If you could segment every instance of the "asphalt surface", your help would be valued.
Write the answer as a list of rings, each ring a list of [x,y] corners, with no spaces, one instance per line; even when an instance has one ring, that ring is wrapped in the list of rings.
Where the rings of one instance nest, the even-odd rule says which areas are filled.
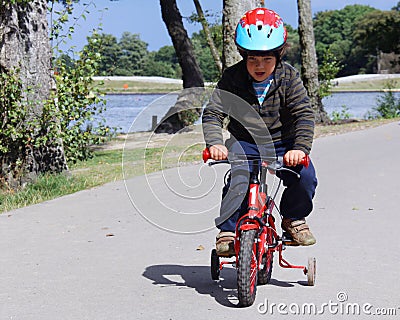
[[[209,258],[217,229],[191,234],[167,231],[163,229],[183,232],[209,228],[205,219],[196,220],[196,215],[184,215],[193,207],[207,215],[216,214],[219,195],[220,180],[215,180],[214,192],[190,194],[199,169],[207,183],[213,170],[206,166],[199,165],[183,168],[179,175],[168,174],[174,170],[151,175],[147,180],[141,177],[114,183],[0,215],[0,319],[97,319],[252,319],[281,318],[284,314],[298,318],[308,318],[309,308],[315,307],[318,314],[315,318],[331,319],[342,318],[367,319],[386,313],[385,319],[398,319],[400,314],[400,243],[398,238],[400,217],[398,207],[400,168],[398,161],[400,154],[400,125],[396,122],[376,128],[316,139],[312,154],[319,180],[314,210],[308,221],[318,241],[316,245],[308,248],[289,248],[283,253],[290,262],[304,264],[310,255],[317,258],[317,278],[315,287],[305,286],[306,278],[300,270],[288,270],[278,267],[276,258],[271,284],[259,287],[255,304],[248,308],[237,308],[236,273],[231,267],[221,271],[222,280],[216,283],[210,279]],[[180,179],[182,183],[187,189],[172,186]],[[152,186],[150,195],[146,184]],[[185,189],[190,196],[182,194]]]

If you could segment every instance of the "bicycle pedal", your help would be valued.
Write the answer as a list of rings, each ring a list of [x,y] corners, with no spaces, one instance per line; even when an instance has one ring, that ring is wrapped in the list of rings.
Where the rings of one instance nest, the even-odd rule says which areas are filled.
[[[299,246],[299,244],[295,241],[293,239],[290,235],[289,233],[285,232],[283,232],[282,237],[282,241],[284,245],[289,246]]]

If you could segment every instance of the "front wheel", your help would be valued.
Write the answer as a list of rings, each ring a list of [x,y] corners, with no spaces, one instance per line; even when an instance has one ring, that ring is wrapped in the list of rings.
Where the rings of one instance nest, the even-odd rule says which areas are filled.
[[[264,285],[270,282],[271,277],[272,273],[273,261],[273,251],[267,249],[265,253],[263,254],[262,259],[262,263],[263,267],[262,269],[258,271],[258,284],[260,285]],[[266,242],[267,245],[271,245],[273,241],[273,237],[272,232],[267,233]]]
[[[238,293],[239,305],[243,307],[251,306],[254,302],[256,294],[258,269],[257,256],[256,236],[257,230],[246,230],[241,232],[240,239],[240,245],[238,261],[237,279],[238,285]]]

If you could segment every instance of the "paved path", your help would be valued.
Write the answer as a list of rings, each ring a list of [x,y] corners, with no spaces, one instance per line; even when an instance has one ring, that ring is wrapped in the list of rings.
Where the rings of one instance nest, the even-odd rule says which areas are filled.
[[[383,319],[398,319],[400,314],[399,281],[400,276],[399,211],[398,207],[400,168],[398,161],[400,154],[400,127],[396,122],[377,128],[335,136],[316,139],[313,155],[320,182],[312,216],[309,221],[319,243],[311,248],[288,248],[285,254],[293,263],[304,263],[309,255],[317,258],[317,282],[315,287],[304,286],[305,277],[298,270],[284,270],[275,266],[270,285],[259,287],[256,301],[253,307],[241,309],[235,307],[237,300],[234,269],[225,269],[222,273],[223,280],[218,283],[209,280],[209,256],[216,230],[189,235],[164,231],[145,221],[132,205],[122,181],[0,215],[0,319],[38,319],[42,320],[81,319],[252,319],[281,318],[281,313],[292,313],[308,304],[313,304],[324,313],[316,318],[333,319],[333,314],[345,314],[348,307],[364,307],[373,314],[380,308],[395,308],[396,316],[387,316]],[[144,195],[146,181],[140,176],[127,182],[128,190],[136,191],[137,207],[151,208],[160,213],[158,204]],[[199,210],[219,202],[218,191],[197,200]],[[182,171],[182,177],[186,175],[195,177],[199,166],[193,166]],[[159,172],[148,179],[162,185],[168,175],[161,176]],[[276,307],[264,314],[266,304],[281,304],[280,313]],[[213,170],[204,166],[202,172],[206,175]],[[367,318],[361,309],[361,315],[352,317],[358,319]],[[342,303],[338,303],[338,299],[348,298]],[[180,207],[174,200],[170,204]],[[206,249],[196,250],[201,245]]]

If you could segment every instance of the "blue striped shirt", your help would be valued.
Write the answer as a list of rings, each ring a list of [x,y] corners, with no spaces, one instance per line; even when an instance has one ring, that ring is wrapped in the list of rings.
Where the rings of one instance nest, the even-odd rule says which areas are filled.
[[[253,82],[253,86],[255,90],[257,98],[261,106],[267,94],[273,80],[273,74],[271,74],[266,80],[259,82]]]

